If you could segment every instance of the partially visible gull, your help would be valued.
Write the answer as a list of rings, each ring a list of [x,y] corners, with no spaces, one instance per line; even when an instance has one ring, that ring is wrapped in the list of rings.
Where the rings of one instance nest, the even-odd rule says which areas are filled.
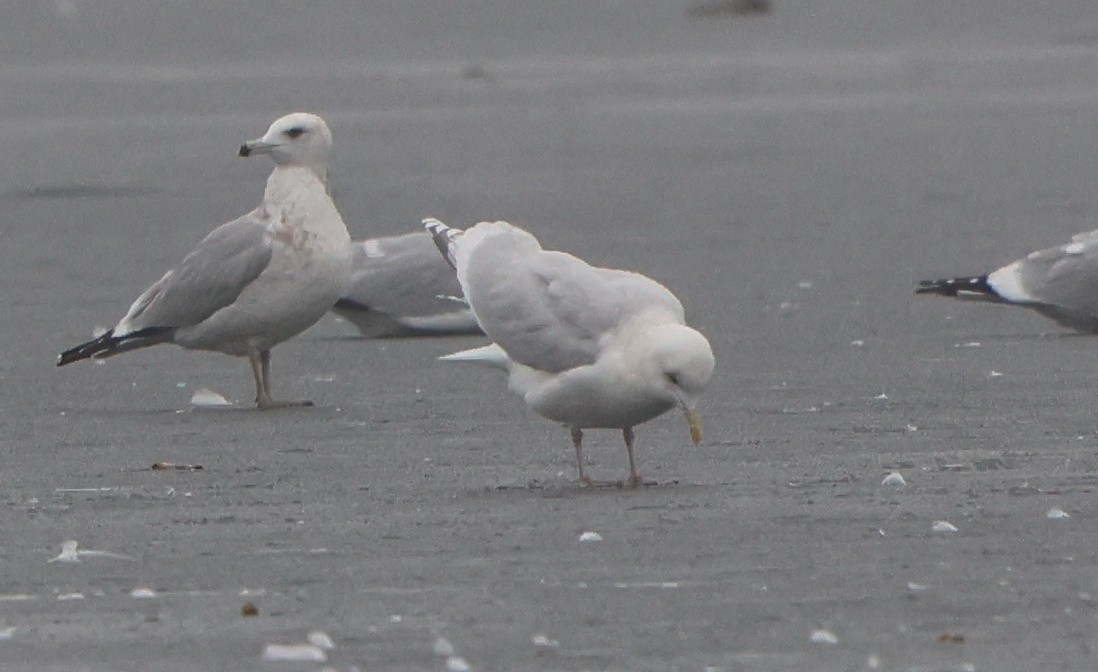
[[[248,358],[253,372],[258,408],[265,409],[290,405],[311,405],[311,402],[276,401],[271,397],[270,349],[316,323],[347,290],[350,278],[351,255],[349,234],[327,190],[327,171],[332,142],[331,132],[324,120],[314,114],[295,113],[277,119],[262,138],[243,144],[239,156],[270,155],[277,164],[268,180],[261,205],[243,217],[217,227],[178,265],[140,295],[113,329],[60,355],[58,366],[89,358],[102,358],[162,343],[174,343],[188,349],[210,350]]]
[[[702,439],[696,403],[712,376],[715,358],[705,336],[685,325],[682,305],[669,290],[646,276],[626,271],[594,267],[569,254],[544,250],[532,234],[505,222],[483,222],[461,232],[433,219],[423,221],[455,268],[464,293],[483,331],[494,343],[446,356],[442,360],[475,362],[508,371],[510,389],[523,397],[530,409],[570,428],[581,482],[587,486],[596,483],[585,473],[582,444],[583,428],[620,428],[628,452],[630,471],[626,482],[635,486],[645,483],[634,462],[634,426],[678,406],[685,413],[695,445]]]
[[[345,296],[338,300],[332,311],[356,325],[363,336],[369,338],[474,334],[481,333],[471,311],[461,295],[461,289],[454,270],[439,253],[430,235],[423,231],[401,235],[376,238],[353,242],[353,261],[351,285]]]
[[[1060,324],[1080,331],[1098,333],[1098,230],[1075,235],[1068,244],[1036,251],[991,273],[983,275],[920,281],[915,293],[935,294],[963,299],[1017,305],[1030,308]]]

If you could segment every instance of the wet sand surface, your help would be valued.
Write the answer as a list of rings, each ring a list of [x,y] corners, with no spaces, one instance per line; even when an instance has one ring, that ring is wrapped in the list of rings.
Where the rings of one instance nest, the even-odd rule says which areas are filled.
[[[1098,439],[1095,338],[1070,335],[1029,312],[913,296],[916,279],[984,271],[1098,225],[1098,5],[1088,2],[776,3],[770,15],[701,17],[681,2],[405,3],[270,3],[250,12],[115,1],[22,2],[0,28],[0,237],[6,297],[2,333],[0,665],[4,670],[323,670],[324,664],[263,661],[264,647],[324,630],[335,643],[326,665],[339,671],[460,669],[432,648],[443,637],[473,670],[1091,670],[1098,659]],[[481,343],[477,338],[365,341],[333,317],[273,351],[275,394],[316,400],[316,408],[263,413],[250,409],[251,381],[245,361],[163,346],[96,364],[54,368],[55,354],[116,321],[134,297],[212,228],[257,204],[269,164],[234,158],[236,147],[294,108],[322,113],[334,130],[333,192],[354,237],[412,231],[427,214],[458,226],[500,217],[524,225],[551,246],[600,264],[642,271],[669,285],[713,344],[719,368],[701,407],[706,440],[695,448],[676,413],[637,428],[639,466],[657,487],[587,490],[578,486],[567,431],[527,412],[495,372],[434,362],[436,356]],[[588,453],[596,479],[625,476],[626,456],[616,431],[590,431]],[[66,540],[124,556],[50,563]],[[223,411],[192,409],[190,397],[207,387],[239,404]],[[151,471],[157,461],[202,466],[200,471]],[[831,632],[837,644],[812,642],[815,630]],[[895,470],[907,485],[881,484]]]

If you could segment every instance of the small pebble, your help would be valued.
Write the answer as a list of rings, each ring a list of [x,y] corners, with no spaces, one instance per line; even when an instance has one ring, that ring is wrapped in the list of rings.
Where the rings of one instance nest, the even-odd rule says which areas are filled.
[[[550,639],[543,634],[538,633],[531,637],[531,641],[534,646],[541,647],[554,648],[559,646],[559,641]]]
[[[260,612],[258,608],[254,603],[250,602],[245,602],[241,607],[241,613],[242,617],[251,617],[258,616]]]
[[[152,589],[144,587],[135,587],[130,593],[130,597],[136,599],[151,599],[157,597],[157,593]]]
[[[958,528],[948,521],[944,520],[939,520],[933,522],[932,529],[935,532],[957,532]]]
[[[1065,519],[1070,517],[1070,514],[1063,510],[1062,508],[1053,506],[1046,513],[1046,517],[1049,519]]]
[[[578,540],[582,542],[598,542],[603,540],[602,536],[598,532],[588,531],[579,535]]]

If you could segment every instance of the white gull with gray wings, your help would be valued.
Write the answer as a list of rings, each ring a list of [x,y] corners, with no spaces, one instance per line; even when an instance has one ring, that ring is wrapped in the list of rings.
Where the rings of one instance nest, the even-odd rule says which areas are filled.
[[[319,320],[346,291],[350,278],[351,260],[350,238],[343,221],[327,192],[326,178],[332,139],[327,124],[317,115],[296,112],[276,120],[263,137],[241,146],[239,155],[269,154],[277,164],[267,182],[262,202],[255,210],[210,232],[181,262],[139,296],[116,326],[101,336],[60,354],[58,366],[89,358],[101,358],[161,343],[173,343],[186,348],[215,351],[249,359],[256,388],[256,403],[261,409],[287,405],[307,405],[311,402],[280,402],[271,398],[270,351],[273,346],[301,332]]]
[[[421,231],[402,235],[373,238],[353,243],[352,281],[346,295],[338,300],[332,311],[356,325],[364,337],[370,338],[475,334],[481,333],[472,312],[464,301],[455,271],[440,255],[430,235]]]
[[[638,486],[644,482],[635,464],[633,427],[678,406],[685,413],[694,443],[701,441],[697,402],[714,372],[714,356],[705,336],[685,325],[682,305],[669,290],[646,276],[626,271],[594,267],[569,254],[544,250],[533,235],[505,222],[482,222],[463,232],[430,218],[423,222],[454,267],[467,300],[491,345],[446,356],[443,360],[481,363],[508,371],[510,386],[534,412],[570,427],[581,483],[592,484],[584,469],[581,430],[591,428],[621,429],[631,465],[627,483]]]
[[[936,294],[964,299],[1017,305],[1027,307],[1065,326],[1081,331],[1098,333],[1098,230],[1075,235],[1070,243],[1061,246],[1038,250],[991,273],[984,275],[920,281],[915,293]]]

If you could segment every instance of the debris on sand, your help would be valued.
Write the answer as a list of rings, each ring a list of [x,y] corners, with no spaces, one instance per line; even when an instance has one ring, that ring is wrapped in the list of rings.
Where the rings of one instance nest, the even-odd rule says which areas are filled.
[[[241,607],[241,617],[253,617],[258,616],[260,612],[258,608],[254,603],[250,602],[245,602]]]
[[[599,533],[592,531],[587,531],[580,534],[577,541],[584,542],[599,542],[603,540],[603,538]]]
[[[153,464],[150,468],[151,471],[195,471],[204,469],[202,465],[179,464],[168,461],[161,461]]]
[[[1065,511],[1061,508],[1055,505],[1046,512],[1046,517],[1053,520],[1070,518],[1070,514]]]
[[[136,599],[153,599],[158,596],[154,589],[144,587],[136,587],[130,591],[130,597]]]
[[[559,647],[559,641],[548,638],[546,635],[540,633],[532,636],[531,638],[531,642],[534,646],[544,648],[554,648]]]
[[[272,662],[313,662],[322,663],[327,662],[327,655],[324,650],[312,644],[268,644],[265,648],[261,658],[265,661]]]
[[[57,562],[66,563],[79,563],[82,557],[98,557],[130,561],[137,561],[132,557],[107,551],[78,549],[78,541],[74,540],[63,541],[61,553],[57,556],[47,561],[49,563]]]
[[[938,520],[933,522],[932,529],[935,532],[957,532],[958,528],[948,521],[944,520]]]
[[[685,11],[688,16],[702,19],[747,17],[753,15],[765,15],[770,13],[772,8],[769,0],[707,0],[692,6]]]

